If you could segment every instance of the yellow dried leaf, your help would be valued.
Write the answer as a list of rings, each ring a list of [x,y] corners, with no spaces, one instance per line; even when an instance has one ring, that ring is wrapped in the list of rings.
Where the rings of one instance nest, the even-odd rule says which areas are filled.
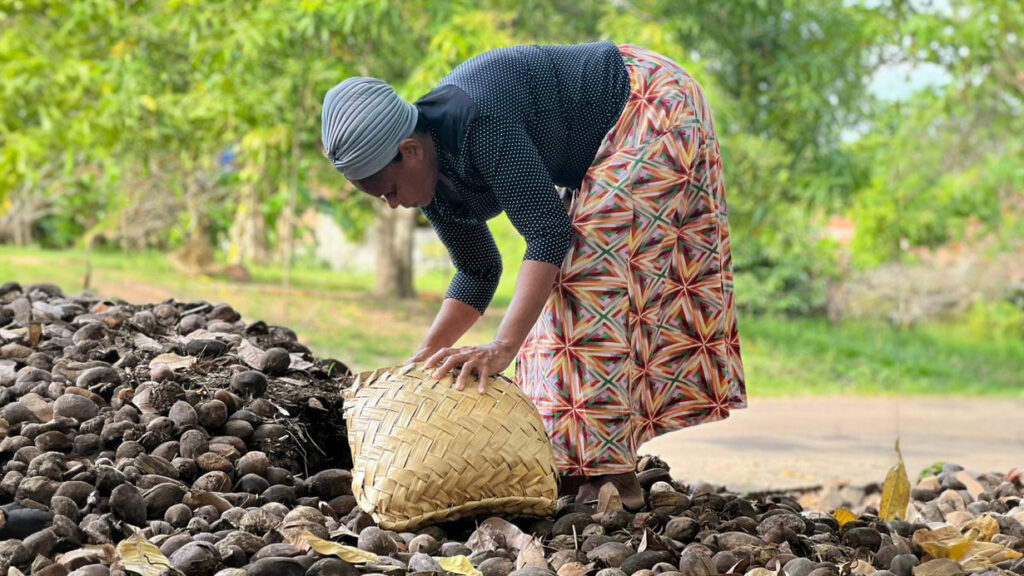
[[[165,570],[172,567],[169,561],[158,547],[137,533],[117,544],[116,550],[123,566],[127,571],[136,573],[145,576],[158,576]]]
[[[898,438],[894,447],[898,458],[898,464],[889,470],[883,487],[881,501],[879,509],[879,518],[886,522],[897,518],[906,521],[906,513],[910,498],[911,488],[900,450]]]
[[[961,561],[963,568],[969,572],[974,572],[986,570],[991,568],[996,564],[1009,560],[1013,560],[1021,558],[1022,554],[999,544],[988,542],[974,542]]]
[[[990,541],[993,536],[1000,533],[1000,529],[997,521],[992,516],[982,516],[971,521],[962,527],[969,533],[973,530],[977,535],[977,540],[985,542]]]
[[[840,508],[835,510],[832,514],[832,518],[836,520],[839,526],[842,527],[846,524],[857,519],[855,515],[847,508]]]
[[[912,572],[913,576],[962,576],[965,572],[958,563],[949,559],[943,558],[934,558],[913,567]]]
[[[379,562],[379,557],[375,554],[362,550],[358,548],[319,538],[309,532],[304,530],[297,539],[303,541],[319,554],[328,555],[333,555],[349,563],[356,563]]]
[[[953,526],[944,526],[934,530],[922,529],[915,532],[913,536],[913,543],[935,558],[946,558],[957,561],[966,556],[974,543],[973,539],[964,536]]]
[[[438,563],[445,571],[466,576],[480,576],[482,573],[476,569],[465,555],[457,555],[455,556],[438,558]]]

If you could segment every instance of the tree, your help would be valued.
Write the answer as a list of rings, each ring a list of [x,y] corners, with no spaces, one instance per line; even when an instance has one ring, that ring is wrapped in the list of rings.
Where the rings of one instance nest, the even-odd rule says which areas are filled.
[[[871,181],[858,193],[853,212],[858,228],[854,246],[860,263],[870,266],[896,258],[906,248],[918,246],[931,247],[962,238],[972,225],[981,233],[995,232],[1007,240],[1024,237],[1021,216],[1024,210],[1020,200],[1024,186],[1024,147],[1018,134],[1024,107],[1024,82],[1018,70],[1024,51],[1019,34],[1024,26],[1024,7],[1018,2],[961,0],[949,3],[948,9],[910,12],[900,28],[907,45],[904,57],[910,62],[924,61],[946,68],[952,81],[943,87],[927,90],[907,101],[880,113],[869,136],[859,146],[874,168]]]
[[[649,24],[647,28],[669,34],[669,43],[679,47],[671,54],[705,86],[712,105],[722,147],[735,268],[738,304],[746,310],[806,314],[824,309],[827,282],[833,272],[832,249],[820,232],[828,214],[843,210],[869,174],[860,157],[841,141],[842,131],[865,120],[874,109],[865,85],[880,61],[879,54],[890,33],[885,4],[871,9],[856,3],[821,0],[748,0],[721,2],[639,0],[615,8]],[[623,26],[632,33],[638,26]]]

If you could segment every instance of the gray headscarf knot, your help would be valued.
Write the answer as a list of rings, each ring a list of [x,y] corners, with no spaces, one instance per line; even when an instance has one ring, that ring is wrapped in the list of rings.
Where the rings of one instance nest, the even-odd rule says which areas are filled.
[[[353,77],[345,80],[327,92],[324,98],[322,114],[322,142],[329,158],[337,169],[349,180],[360,180],[379,172],[396,156],[399,142],[411,135],[416,125],[418,114],[417,107],[402,100],[388,84],[378,79],[361,77]]]

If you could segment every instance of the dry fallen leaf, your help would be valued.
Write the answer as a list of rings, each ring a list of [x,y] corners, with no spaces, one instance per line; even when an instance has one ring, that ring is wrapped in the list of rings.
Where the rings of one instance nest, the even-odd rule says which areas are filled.
[[[163,363],[172,370],[185,369],[189,369],[196,363],[196,358],[191,356],[182,356],[172,353],[165,353],[157,356],[150,361],[149,366],[151,370],[157,364]]]
[[[961,562],[962,567],[969,572],[978,572],[990,570],[997,564],[1009,560],[1015,560],[1022,557],[1021,553],[1006,547],[1002,545],[989,542],[975,542]]]
[[[879,518],[886,522],[897,518],[903,520],[907,518],[907,509],[910,499],[911,488],[900,450],[898,438],[895,445],[898,462],[887,474],[883,487],[881,501],[879,508]]]
[[[111,544],[105,544],[101,545],[90,545],[84,546],[60,555],[56,559],[57,563],[66,566],[85,564],[103,564],[108,565],[113,563],[117,557],[116,549]]]
[[[847,508],[840,508],[835,510],[832,514],[832,518],[836,520],[839,526],[842,527],[849,522],[856,520],[856,516]]]
[[[325,555],[333,555],[349,563],[358,563],[379,562],[379,557],[375,554],[362,550],[358,548],[319,538],[309,532],[304,530],[300,535],[293,539],[291,543],[296,544],[303,542],[318,553]]]
[[[972,539],[966,538],[957,528],[950,526],[944,526],[933,530],[925,529],[917,530],[913,535],[913,543],[924,550],[933,557],[940,558],[946,558],[957,561],[963,558],[973,543]]]
[[[134,337],[134,343],[135,347],[147,352],[161,353],[163,349],[163,345],[156,340],[138,332]]]
[[[289,369],[291,370],[304,371],[314,367],[314,363],[307,361],[303,358],[301,353],[289,353],[290,360]]]
[[[482,573],[476,569],[465,555],[458,555],[449,557],[441,557],[437,559],[441,568],[448,572],[465,576],[482,576]]]
[[[136,532],[130,537],[118,543],[116,549],[117,553],[121,560],[122,565],[126,570],[145,576],[158,576],[165,570],[171,568],[170,561],[157,546],[153,544]]]
[[[1000,533],[1000,528],[996,519],[991,516],[981,516],[969,522],[963,526],[963,530],[973,530],[977,532],[979,541],[987,542],[991,540],[993,536]]]
[[[601,516],[605,514],[623,509],[621,497],[616,487],[610,482],[606,482],[600,489],[598,495],[598,502],[595,516]]]
[[[961,576],[964,571],[956,562],[945,558],[938,558],[926,562],[917,566],[913,567],[912,572],[913,576]]]
[[[1001,562],[1021,558],[1022,554],[999,544],[977,540],[986,533],[977,528],[970,528],[966,536],[953,526],[944,526],[933,530],[924,529],[914,532],[913,542],[935,558],[944,558],[958,562],[968,572],[984,571]]]
[[[474,552],[507,547],[519,551],[529,544],[534,539],[525,533],[515,525],[499,517],[491,517],[481,523],[467,541],[466,545]]]
[[[337,527],[333,530],[330,533],[331,538],[338,538],[347,537],[355,539],[358,539],[358,534],[347,527],[347,525],[339,523]]]
[[[641,541],[637,548],[637,553],[647,550],[658,551],[670,550],[670,546],[649,527],[645,527]]]
[[[547,568],[547,562],[541,541],[537,538],[531,538],[530,542],[521,549],[516,560],[516,569],[518,570],[526,566],[531,566],[541,568]]]
[[[262,349],[254,345],[248,339],[243,339],[239,344],[236,352],[239,358],[252,368],[258,370],[262,370],[263,366],[262,358],[264,353]]]

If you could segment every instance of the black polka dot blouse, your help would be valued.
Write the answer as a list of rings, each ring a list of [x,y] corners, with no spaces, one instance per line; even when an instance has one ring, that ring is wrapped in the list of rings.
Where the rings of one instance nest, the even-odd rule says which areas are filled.
[[[570,245],[572,230],[565,206],[554,186],[578,189],[607,132],[614,126],[629,96],[629,75],[616,45],[606,42],[567,46],[520,46],[493,50],[469,60],[454,69],[434,90],[416,103],[422,120],[429,130],[438,152],[441,176],[433,202],[421,209],[448,250],[457,271],[446,296],[467,303],[483,313],[493,296],[502,271],[501,257],[486,222],[503,211],[528,244],[524,259],[546,262],[560,266]]]

